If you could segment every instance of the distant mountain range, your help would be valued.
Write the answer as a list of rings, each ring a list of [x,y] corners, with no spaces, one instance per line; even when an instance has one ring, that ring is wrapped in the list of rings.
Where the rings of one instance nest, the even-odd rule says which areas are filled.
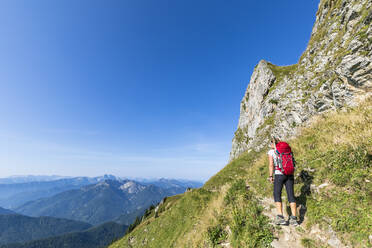
[[[86,185],[93,184],[109,179],[116,179],[116,177],[109,175],[104,176],[91,178],[87,177],[64,178],[56,180],[32,181],[28,182],[4,184],[0,184],[0,207],[11,209],[18,207],[29,201],[36,200],[40,198],[49,197],[62,192],[73,189],[78,189]],[[32,178],[32,180],[36,180],[39,177],[30,176],[22,178],[17,178],[21,181],[27,181],[27,178]],[[2,181],[4,182],[11,181],[12,178],[3,178]],[[50,178],[58,177],[54,176]]]
[[[161,178],[159,179],[142,179],[134,180],[143,184],[148,185],[154,185],[160,187],[164,189],[175,188],[197,188],[202,187],[203,183],[196,181],[180,179],[171,179]]]
[[[129,224],[148,207],[153,204],[157,204],[162,199],[167,196],[182,193],[187,189],[178,185],[168,185],[164,182],[161,183],[161,187],[149,184],[147,185],[128,180],[106,180],[96,184],[84,186],[79,189],[69,190],[50,197],[44,198],[29,202],[13,210],[18,213],[31,216],[50,216],[70,219],[82,221],[95,225],[116,219],[120,216],[120,220],[125,220],[125,224]]]
[[[127,226],[121,225],[113,222],[109,222],[89,229],[85,231],[68,233],[58,236],[31,241],[23,243],[16,243],[4,245],[0,246],[0,248],[101,248],[106,247],[114,241],[123,236],[127,230]]]
[[[31,240],[44,238],[58,235],[71,232],[82,231],[92,227],[90,224],[82,222],[50,217],[31,217],[15,214],[7,214],[5,215],[0,215],[0,244],[4,244],[18,242],[23,242]]]
[[[0,215],[10,214],[14,214],[16,213],[10,210],[6,209],[0,207]]]
[[[31,176],[1,179],[0,188],[0,224],[0,247],[12,248],[53,247],[104,247],[123,235],[128,226],[133,223],[136,218],[141,216],[147,208],[158,203],[165,197],[185,192],[187,188],[201,187],[202,183],[185,180],[163,179],[144,179],[139,182],[109,175],[92,178],[87,177],[63,178],[56,176],[47,177]]]
[[[36,182],[49,181],[53,181],[66,178],[70,178],[70,177],[54,175],[49,176],[39,175],[41,176],[35,175],[26,175],[22,176],[12,176],[5,178],[0,178],[0,184],[6,184],[21,183]]]

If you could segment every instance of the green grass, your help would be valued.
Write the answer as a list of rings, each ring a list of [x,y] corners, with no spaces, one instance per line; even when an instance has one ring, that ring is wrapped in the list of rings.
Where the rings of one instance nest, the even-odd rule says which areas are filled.
[[[274,237],[273,233],[274,227],[270,225],[267,217],[262,214],[263,208],[260,206],[256,196],[252,191],[247,190],[245,182],[243,179],[237,179],[232,185],[227,192],[224,198],[223,210],[216,216],[214,216],[212,223],[215,223],[209,227],[207,231],[208,242],[213,248],[222,242],[228,240],[233,247],[247,247],[251,248],[258,247],[269,247]],[[229,227],[231,235],[227,234],[226,227]]]
[[[193,191],[173,197],[168,197],[163,206],[163,210],[156,219],[151,215],[139,224],[132,232],[128,234],[122,239],[109,246],[114,248],[119,247],[176,247],[177,239],[183,236],[187,231],[192,229],[193,225],[198,219],[200,215],[205,209],[215,193],[210,192],[203,189],[195,189]]]
[[[257,201],[252,195],[247,195],[241,190],[244,186],[242,179],[246,174],[246,169],[254,162],[256,153],[252,152],[235,160],[230,163],[206,183],[201,189],[197,189],[190,192],[172,197],[166,199],[165,203],[158,209],[160,213],[158,218],[154,218],[154,213],[147,213],[148,216],[139,224],[135,228],[132,232],[110,246],[114,248],[123,247],[199,247],[195,244],[205,245],[203,242],[212,246],[216,245],[226,238],[226,232],[224,229],[228,223],[232,223],[231,228],[234,236],[233,240],[236,244],[243,237],[242,242],[250,247],[250,243],[257,245],[270,242],[272,234],[267,223],[267,218],[260,214],[262,210]],[[197,228],[201,230],[203,241],[187,241],[185,237],[195,228],[195,224],[204,218],[206,223]],[[214,204],[219,196],[224,196],[223,186],[234,185],[228,192],[228,197],[235,195],[237,198],[228,202],[223,201],[223,206],[219,206]],[[230,211],[212,215],[205,219],[206,213],[211,207],[220,208],[222,212],[230,208],[231,212]],[[242,202],[241,199],[245,199],[246,203]],[[262,216],[255,219],[251,217]]]
[[[221,243],[223,241],[227,239],[228,233],[226,232],[221,224],[217,224],[217,225],[209,227],[208,226],[207,233],[207,238],[210,244],[214,247]]]
[[[295,193],[297,197],[297,202],[307,207],[306,215],[308,227],[320,223],[325,229],[329,225],[342,237],[354,246],[368,242],[368,236],[372,231],[372,132],[372,103],[371,99],[359,107],[342,112],[322,115],[314,123],[311,128],[304,128],[298,138],[289,141],[297,161]],[[268,175],[267,162],[267,155],[262,152],[255,156],[261,157],[247,170],[247,179],[249,184],[253,186],[258,195],[271,197],[272,187],[265,181]],[[319,190],[319,192],[311,192],[309,184],[318,185],[328,182],[329,186]]]
[[[358,107],[332,113],[324,114],[314,119],[310,127],[301,129],[299,137],[288,141],[292,147],[297,161],[295,177],[295,193],[298,203],[306,206],[306,225],[302,225],[304,236],[313,225],[318,225],[326,231],[330,225],[344,243],[357,247],[364,247],[360,244],[368,244],[368,237],[372,232],[372,102],[370,98]],[[272,197],[272,184],[267,182],[268,168],[266,151],[259,152],[247,152],[231,162],[207,182],[202,188],[183,194],[168,198],[161,207],[159,217],[155,218],[151,210],[143,221],[129,234],[110,247],[193,247],[218,246],[220,242],[227,240],[235,247],[264,247],[272,241],[274,232],[257,201],[257,197]],[[326,187],[314,191],[310,190],[310,185],[317,185],[328,183]],[[302,240],[304,247],[312,247],[313,241],[306,239]],[[250,190],[246,191],[246,183],[250,185]],[[227,225],[230,229],[231,235],[226,231]],[[285,200],[285,191],[283,191],[283,200]],[[220,198],[224,200],[218,204]]]
[[[311,239],[307,238],[303,238],[301,241],[301,245],[302,244],[304,248],[316,248],[318,247],[315,241]]]
[[[235,133],[234,136],[235,134],[235,138],[238,143],[240,143],[244,142],[245,138],[243,130],[240,128],[238,128]]]
[[[203,188],[210,190],[218,189],[224,185],[234,183],[237,179],[244,178],[247,173],[247,169],[252,165],[256,158],[257,153],[253,151],[249,153],[244,153],[243,155],[236,159],[231,162],[227,165],[220,171],[206,182]]]
[[[275,99],[270,99],[269,102],[270,103],[274,105],[277,105],[279,102],[279,100]]]
[[[246,183],[241,179],[235,182],[229,190],[225,198],[225,211],[232,214],[227,224],[230,226],[232,232],[232,236],[230,240],[234,248],[235,247],[268,247],[273,240],[273,228],[269,223],[268,218],[262,214],[263,209],[259,204],[256,197],[252,191],[246,190]],[[230,216],[226,212],[225,216]]]
[[[268,64],[269,68],[271,69],[277,79],[277,81],[281,81],[285,76],[289,76],[290,75],[294,72],[296,71],[298,65],[297,64],[285,66],[279,66],[269,63]]]
[[[279,84],[285,77],[289,77],[298,69],[298,65],[297,64],[286,66],[279,66],[269,63],[268,64],[268,65],[271,70],[276,78],[273,84],[270,88],[267,94],[267,96],[271,92],[276,89],[276,88]]]
[[[235,140],[238,144],[242,145],[240,144],[248,144],[248,143],[250,139],[249,137],[245,136],[245,133],[247,133],[247,128],[242,128],[244,129],[239,128],[235,131],[234,136]]]
[[[314,139],[310,136],[305,136],[296,144],[307,145],[305,141],[307,139],[313,148],[306,153],[300,153],[298,159],[301,170],[308,171],[309,168],[315,172],[308,172],[311,178],[309,182],[303,181],[297,185],[297,191],[299,195],[298,201],[307,206],[308,226],[320,223],[325,226],[329,225],[337,232],[349,240],[354,245],[368,241],[368,236],[372,231],[372,211],[371,202],[372,191],[371,184],[367,182],[372,180],[371,151],[369,150],[372,146],[371,140],[367,141],[367,145],[359,140],[352,144],[335,144],[329,143],[328,148],[323,147],[326,144],[317,144],[318,139]],[[326,188],[318,193],[314,193],[309,190],[309,184],[312,183],[318,185],[326,182],[330,184],[329,189]],[[363,126],[367,123],[359,123]]]

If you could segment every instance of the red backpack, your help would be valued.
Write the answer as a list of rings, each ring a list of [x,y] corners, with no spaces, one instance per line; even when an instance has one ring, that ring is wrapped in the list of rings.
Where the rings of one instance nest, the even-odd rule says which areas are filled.
[[[291,148],[286,142],[280,142],[276,144],[276,150],[277,158],[276,169],[281,171],[284,175],[293,175],[295,167],[295,161],[292,153]]]

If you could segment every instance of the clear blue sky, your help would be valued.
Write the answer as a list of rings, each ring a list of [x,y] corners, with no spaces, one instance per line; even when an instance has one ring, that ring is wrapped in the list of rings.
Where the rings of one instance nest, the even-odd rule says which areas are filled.
[[[62,1],[40,0],[1,0],[0,7],[0,177],[18,174],[46,174],[95,176],[108,173],[126,177],[165,177],[199,179],[206,180],[226,164],[231,147],[231,141],[238,122],[240,101],[248,84],[253,68],[261,58],[280,65],[295,64],[306,47],[315,18],[318,2],[314,0],[305,1],[191,0],[68,0]]]

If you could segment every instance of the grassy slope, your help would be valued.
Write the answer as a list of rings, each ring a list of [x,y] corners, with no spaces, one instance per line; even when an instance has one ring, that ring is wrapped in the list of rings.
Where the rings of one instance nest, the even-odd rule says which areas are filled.
[[[323,115],[316,118],[309,128],[304,128],[299,136],[289,142],[293,149],[298,164],[297,169],[295,191],[298,203],[304,205],[307,210],[305,217],[307,230],[317,223],[327,231],[329,225],[340,235],[345,243],[350,243],[354,246],[368,246],[368,235],[372,233],[372,154],[372,100],[370,99],[357,108]],[[249,184],[253,186],[259,195],[271,197],[272,191],[265,180],[267,173],[267,159],[265,154],[261,154],[259,159],[249,168],[248,177]],[[315,187],[325,183],[329,185],[319,188]]]
[[[239,239],[243,238],[249,242],[258,243],[271,242],[272,238],[271,226],[269,228],[267,218],[260,214],[262,210],[258,205],[253,195],[245,191],[245,183],[242,179],[246,174],[246,170],[255,158],[252,153],[252,156],[246,156],[232,162],[213,177],[201,188],[179,195],[167,198],[162,206],[161,204],[159,217],[155,218],[153,211],[130,233],[109,247],[115,248],[118,247],[204,247],[222,241],[227,238],[228,232],[232,232],[230,236],[234,236],[234,242],[239,242]],[[256,221],[251,221],[251,228],[254,224],[256,229],[248,230],[250,226],[245,224],[255,216],[259,216]],[[231,226],[231,231],[224,230],[227,225]],[[258,235],[252,239],[247,233]]]
[[[112,245],[111,247],[132,247],[131,244],[135,247],[170,247],[175,246],[179,238],[186,235],[187,231],[191,230],[195,221],[200,218],[202,213],[206,211],[206,206],[215,194],[202,189],[201,189],[179,195],[167,198],[160,210],[159,218],[154,218],[154,213],[152,213],[135,228],[131,233],[127,235],[121,240]]]
[[[330,225],[343,241],[357,247],[368,247],[368,236],[372,231],[372,164],[372,100],[370,99],[356,108],[322,115],[314,119],[310,127],[304,128],[298,137],[289,141],[294,150],[297,162],[296,183],[295,189],[298,203],[306,206],[307,211],[305,216],[306,220],[303,226],[305,232],[309,232],[311,226],[316,225],[327,230]],[[258,153],[246,153],[233,161],[208,181],[203,187],[184,194],[168,198],[161,207],[161,212],[158,218],[154,218],[154,212],[150,213],[134,230],[109,247],[212,247],[227,240],[235,247],[263,247],[272,241],[273,228],[268,223],[268,219],[261,214],[262,208],[258,205],[257,197],[271,197],[272,186],[266,182],[267,175],[267,160],[265,151]],[[252,191],[245,190],[245,181],[252,187]],[[320,188],[315,187],[327,182],[328,186]]]

